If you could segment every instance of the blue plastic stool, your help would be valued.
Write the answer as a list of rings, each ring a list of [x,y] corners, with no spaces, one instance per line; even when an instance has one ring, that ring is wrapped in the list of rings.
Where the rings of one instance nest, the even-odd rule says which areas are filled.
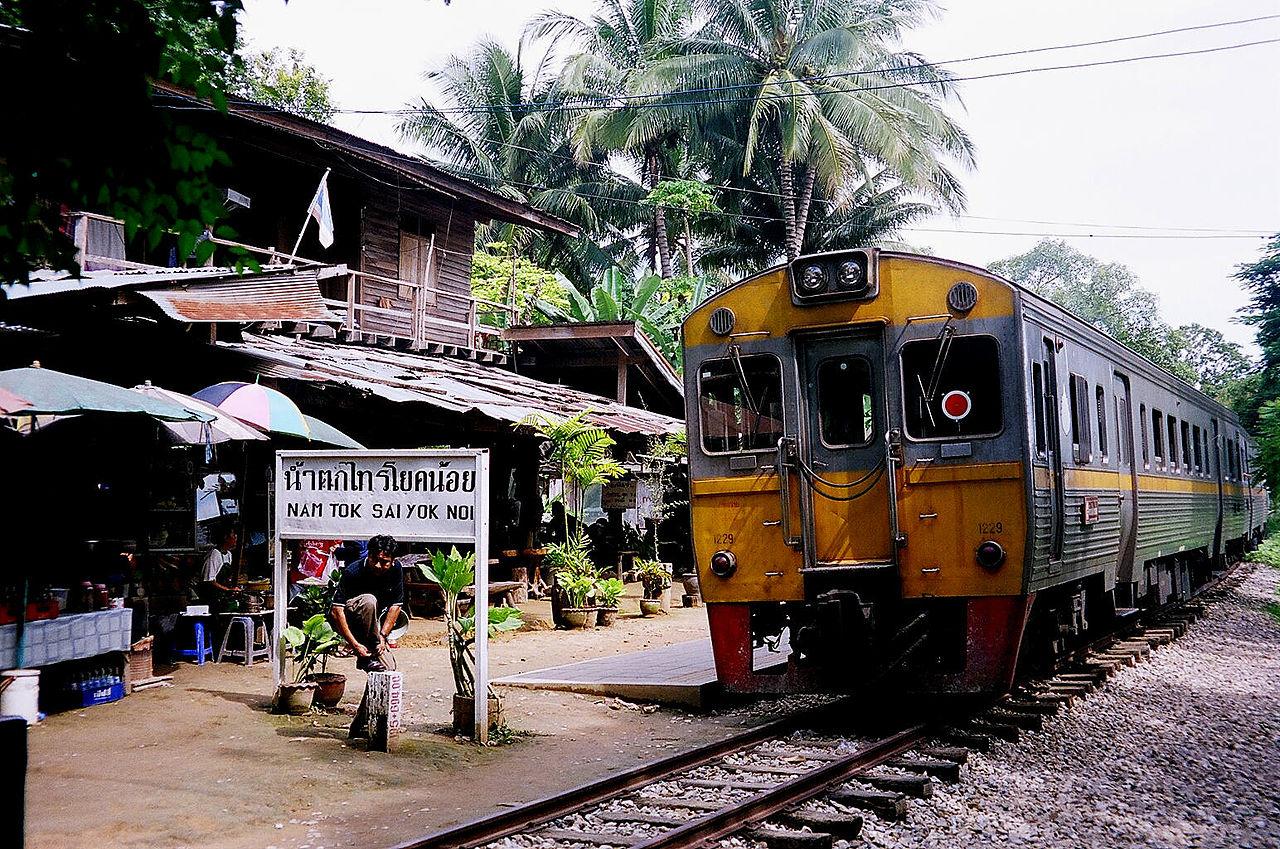
[[[186,658],[195,658],[196,665],[204,665],[207,659],[212,660],[214,653],[211,638],[207,639],[204,623],[197,617],[193,623],[194,637],[194,648],[183,648],[178,650],[179,656]]]

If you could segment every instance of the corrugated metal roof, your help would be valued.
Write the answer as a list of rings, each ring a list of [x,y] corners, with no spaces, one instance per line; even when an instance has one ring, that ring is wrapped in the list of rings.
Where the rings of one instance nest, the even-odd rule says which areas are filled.
[[[165,314],[176,321],[206,323],[225,322],[292,321],[329,322],[338,320],[323,303],[314,269],[286,274],[259,274],[206,281],[194,281],[161,289],[144,289],[136,293],[158,305]]]
[[[242,343],[221,342],[218,346],[251,357],[259,374],[298,380],[323,380],[356,388],[398,403],[416,402],[459,413],[477,413],[497,421],[515,425],[535,412],[565,418],[590,410],[588,420],[613,432],[635,434],[666,434],[682,432],[685,424],[681,420],[650,411],[628,407],[602,397],[561,386],[538,381],[499,368],[469,361],[422,356],[380,348],[359,347],[291,337],[246,334]]]
[[[130,296],[139,296],[155,304],[170,318],[183,323],[282,321],[332,322],[341,320],[324,306],[318,283],[318,268],[268,267],[256,272],[242,272],[229,268],[163,268],[105,272],[90,272],[78,278],[59,272],[34,277],[29,285],[3,286],[6,296],[16,301],[49,296],[67,296],[105,290],[121,291]]]

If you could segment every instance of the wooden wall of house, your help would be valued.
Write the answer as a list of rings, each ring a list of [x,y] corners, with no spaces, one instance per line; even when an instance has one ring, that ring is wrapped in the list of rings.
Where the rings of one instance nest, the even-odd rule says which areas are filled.
[[[415,263],[410,253],[414,242],[405,239],[400,223],[416,216],[418,233],[425,244],[434,233],[436,251],[432,280],[414,280],[428,287],[425,294],[427,315],[466,324],[470,306],[463,298],[470,296],[470,277],[476,220],[473,211],[430,201],[405,202],[403,198],[376,195],[366,197],[361,216],[361,271],[391,278],[412,279],[425,266],[425,262]],[[392,283],[361,278],[360,302],[366,305],[395,309],[403,315],[364,314],[361,321],[362,330],[411,338],[412,290]],[[475,344],[467,330],[427,322],[424,341],[471,347]],[[448,297],[445,293],[452,293],[460,297]]]

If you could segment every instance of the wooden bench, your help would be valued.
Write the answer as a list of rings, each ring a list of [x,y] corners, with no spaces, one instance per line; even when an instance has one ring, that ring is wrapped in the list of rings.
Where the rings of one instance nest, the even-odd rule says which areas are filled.
[[[443,593],[439,585],[432,582],[420,582],[406,581],[406,601],[415,615],[430,605],[432,610],[439,610],[443,604]],[[489,583],[488,593],[491,604],[502,604],[514,606],[527,601],[527,585],[519,581],[501,581]],[[465,599],[474,595],[474,586],[464,588],[462,595]]]

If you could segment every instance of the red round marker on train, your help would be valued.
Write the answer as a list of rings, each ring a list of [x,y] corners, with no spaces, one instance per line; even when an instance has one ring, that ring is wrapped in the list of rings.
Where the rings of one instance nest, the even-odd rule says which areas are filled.
[[[969,394],[961,390],[953,390],[948,392],[943,396],[941,404],[942,411],[950,420],[959,421],[967,417],[972,409],[972,402]]]

